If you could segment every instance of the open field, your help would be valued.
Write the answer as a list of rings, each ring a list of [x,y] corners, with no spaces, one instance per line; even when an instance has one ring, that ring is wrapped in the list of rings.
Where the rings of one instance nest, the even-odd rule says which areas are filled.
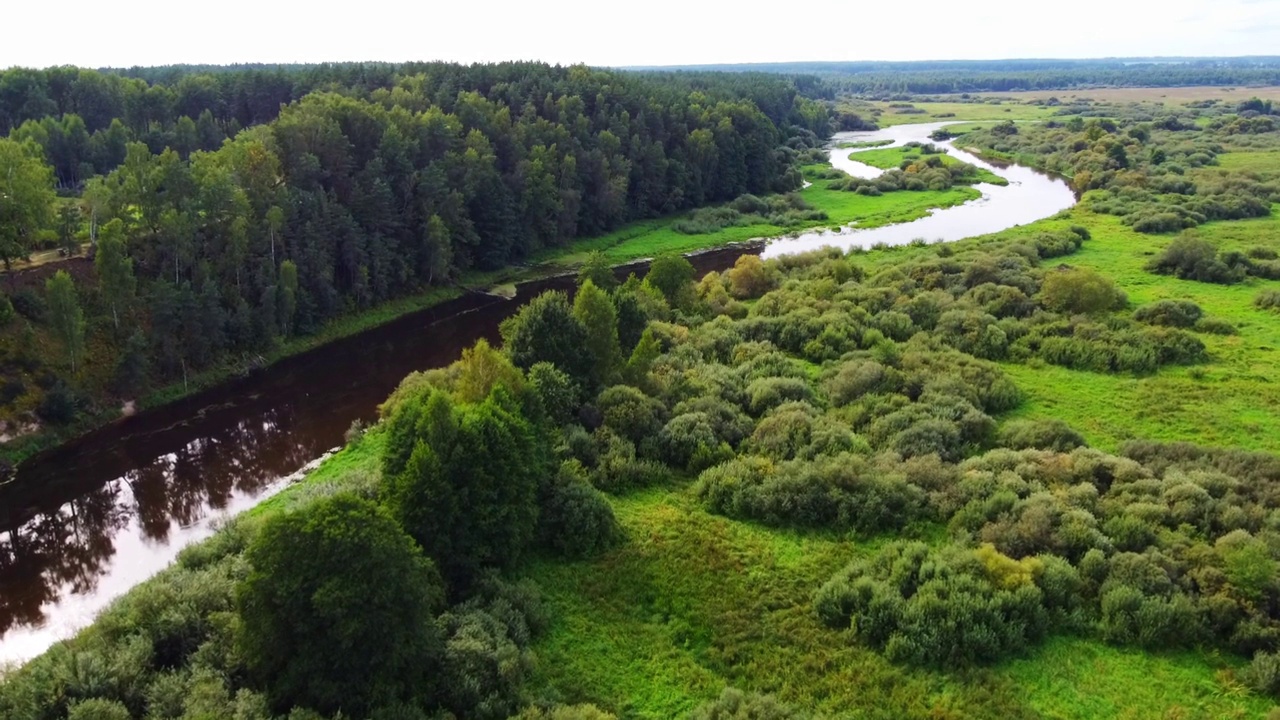
[[[1236,102],[1254,97],[1265,99],[1280,99],[1280,86],[1242,87],[1193,86],[1187,87],[1127,88],[1103,88],[1072,90],[1033,90],[1017,92],[991,92],[973,93],[972,97],[999,98],[1016,101],[1044,100],[1055,97],[1062,101],[1073,100],[1093,100],[1103,102],[1150,102],[1183,103],[1215,99]],[[951,96],[941,95],[944,99]]]
[[[946,121],[1001,121],[1005,120],[1024,121],[1042,120],[1052,116],[1056,108],[1036,105],[1028,105],[1016,101],[999,104],[962,102],[914,102],[909,104],[924,113],[903,112],[906,108],[895,108],[884,102],[870,103],[881,112],[873,120],[883,128],[897,125]]]

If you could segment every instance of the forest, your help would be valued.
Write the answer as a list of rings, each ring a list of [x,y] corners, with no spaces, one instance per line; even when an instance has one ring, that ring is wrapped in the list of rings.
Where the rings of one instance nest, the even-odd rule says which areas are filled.
[[[532,64],[477,66],[423,64],[403,67],[350,65],[164,76],[172,85],[114,73],[62,68],[0,72],[0,127],[12,128],[0,144],[0,159],[12,189],[1,206],[0,258],[8,268],[34,251],[58,247],[73,255],[87,242],[93,261],[70,264],[69,273],[10,280],[0,311],[6,380],[1,393],[12,422],[63,426],[104,411],[218,365],[252,367],[284,341],[313,333],[327,321],[451,284],[462,271],[500,269],[577,238],[599,235],[628,222],[737,198],[798,188],[795,154],[830,135],[829,109],[778,76],[704,76],[679,80]]]
[[[1280,57],[1257,56],[1220,58],[1194,57],[1083,59],[1023,59],[989,60],[748,63],[739,65],[705,65],[660,69],[667,70],[738,72],[763,72],[797,76],[812,75],[833,91],[879,97],[947,93],[995,92],[1110,87],[1245,86],[1274,85],[1280,82]]]
[[[945,155],[947,145],[1055,174],[1077,191],[1079,203],[1048,219],[959,242],[823,250],[764,259],[747,248],[724,272],[699,273],[683,255],[662,248],[642,271],[619,272],[607,246],[582,254],[573,289],[538,294],[450,365],[414,372],[310,475],[180,553],[173,565],[118,599],[87,628],[21,667],[0,668],[0,716],[17,720],[444,718],[534,719],[1280,717],[1280,377],[1271,355],[1280,340],[1280,131],[1271,99],[1251,97],[1190,102],[891,101],[793,75],[625,72],[517,64],[143,69],[83,74],[120,92],[106,125],[74,131],[80,105],[59,70],[28,74],[49,104],[12,125],[0,153],[26,198],[4,206],[8,263],[59,241],[59,222],[94,250],[76,272],[45,271],[37,285],[10,282],[2,312],[7,402],[53,424],[320,330],[326,322],[617,230],[664,222],[661,237],[711,245],[756,227],[799,228],[845,223],[848,205],[962,204],[999,175]],[[927,143],[860,150],[879,178],[855,179],[830,166],[826,142],[839,129],[944,118],[955,122]],[[921,68],[927,73],[1108,73],[1107,64]],[[154,87],[165,111],[138,127],[125,118]],[[256,82],[283,107],[242,117]],[[74,173],[56,154],[68,132],[84,139]],[[94,155],[114,127],[126,138],[119,158]],[[1226,64],[1178,71],[1246,73],[1266,70]]]

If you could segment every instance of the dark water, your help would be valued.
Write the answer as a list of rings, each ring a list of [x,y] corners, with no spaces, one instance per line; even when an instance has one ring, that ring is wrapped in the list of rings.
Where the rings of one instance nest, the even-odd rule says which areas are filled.
[[[120,422],[20,466],[16,481],[0,488],[0,663],[29,659],[83,627],[112,600],[170,563],[182,548],[210,535],[222,519],[243,511],[286,485],[291,474],[338,444],[354,419],[373,420],[377,405],[412,371],[448,365],[480,337],[497,340],[499,323],[531,297],[547,289],[571,289],[571,279],[558,278],[521,285],[513,301],[473,294],[278,364],[232,384]],[[915,221],[879,229],[813,233],[771,241],[763,252],[772,255],[830,245],[870,247],[873,243],[903,244],[917,237],[949,240],[1002,229],[1051,215],[1074,202],[1064,183],[1020,167],[994,168],[968,155],[962,157],[1011,179],[1009,188],[981,184],[983,198]],[[727,269],[743,252],[761,252],[759,246],[709,252],[691,259],[701,272]],[[842,134],[838,139],[924,139],[938,124],[899,127],[875,133]],[[847,159],[850,150],[832,150],[837,167],[857,170]]]

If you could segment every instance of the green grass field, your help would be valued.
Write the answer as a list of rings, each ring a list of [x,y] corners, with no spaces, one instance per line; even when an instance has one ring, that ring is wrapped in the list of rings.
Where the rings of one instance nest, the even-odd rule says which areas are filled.
[[[871,105],[881,112],[874,120],[880,127],[888,127],[897,125],[946,121],[1000,121],[1007,120],[1022,121],[1041,120],[1052,116],[1055,108],[1047,106],[1029,105],[1014,101],[1007,101],[999,104],[954,102],[916,102],[911,105],[925,113],[902,112],[903,108],[891,108],[888,103],[878,102]]]
[[[915,161],[925,156],[919,147],[899,147],[867,150],[855,152],[849,155],[850,159],[881,169],[890,169],[899,168],[906,161]],[[990,171],[978,168],[978,181],[1003,186],[1008,184],[1007,180]],[[940,154],[944,166],[953,166],[961,163],[961,161],[947,154]]]

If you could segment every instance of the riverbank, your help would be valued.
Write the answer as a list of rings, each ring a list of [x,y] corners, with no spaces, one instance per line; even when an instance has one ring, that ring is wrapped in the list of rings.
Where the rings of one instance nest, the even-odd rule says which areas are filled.
[[[291,338],[259,357],[228,359],[190,376],[186,382],[174,382],[144,395],[134,404],[138,412],[152,411],[209,390],[294,357],[428,309],[471,292],[574,272],[592,251],[601,251],[612,264],[621,265],[666,252],[690,253],[826,227],[874,228],[907,222],[926,216],[932,209],[952,207],[977,197],[977,192],[967,188],[868,197],[826,188],[820,181],[798,192],[811,206],[826,213],[827,218],[783,226],[764,223],[728,227],[706,234],[682,234],[673,227],[686,213],[632,223],[604,235],[577,240],[563,247],[546,249],[530,258],[529,264],[492,271],[466,273],[451,286],[440,287],[334,319],[313,334]],[[44,427],[0,446],[0,461],[19,468],[6,482],[21,480],[21,463],[58,451],[61,447],[96,430],[129,420],[117,409],[91,414],[65,427]],[[806,177],[814,178],[830,166],[812,165],[805,168]]]

